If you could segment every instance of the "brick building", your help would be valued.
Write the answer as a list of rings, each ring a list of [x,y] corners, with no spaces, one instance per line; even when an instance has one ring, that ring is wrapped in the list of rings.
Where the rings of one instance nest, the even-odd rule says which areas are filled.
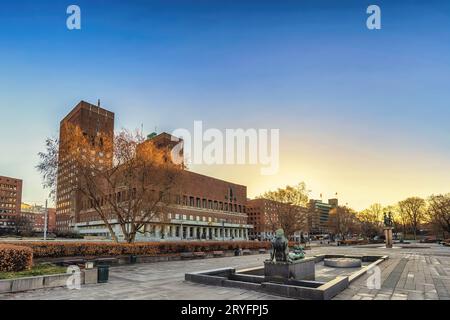
[[[275,234],[275,232],[280,226],[278,218],[278,213],[286,207],[291,205],[267,199],[255,199],[247,201],[247,207],[248,223],[254,227],[249,234],[249,239],[267,240],[271,239]],[[295,210],[299,210],[302,214],[301,216],[307,219],[308,208],[299,206],[292,206]],[[298,232],[307,232],[307,228],[304,230],[298,230]],[[307,222],[305,219],[304,223],[307,227]]]
[[[246,207],[246,187],[184,170],[185,177],[182,181],[182,192],[170,206],[164,217],[158,217],[146,225],[144,230],[138,234],[136,240],[141,241],[155,241],[163,239],[170,240],[192,240],[197,239],[218,240],[247,239],[249,226],[247,222]],[[75,226],[78,232],[85,235],[109,237],[109,232],[103,222],[97,218],[97,213],[90,207],[80,209],[79,218]],[[122,237],[119,224],[114,224],[114,231],[118,237]]]
[[[137,234],[136,241],[152,241],[164,239],[171,240],[207,239],[211,240],[248,239],[248,229],[252,227],[247,224],[246,206],[247,192],[246,186],[236,184],[195,173],[186,170],[182,170],[183,177],[178,188],[179,192],[163,217],[158,217],[151,221]],[[58,183],[58,189],[64,189],[57,192],[57,229],[62,230],[74,230],[86,236],[95,236],[110,237],[109,231],[90,204],[77,193],[77,183],[76,168],[70,168],[70,157],[59,172]],[[71,123],[79,125],[83,131],[92,129],[91,124],[97,122],[87,119],[91,116],[98,117],[98,112],[85,113],[83,121],[73,121],[73,115],[93,106],[82,102],[63,121],[70,119]],[[137,147],[137,154],[144,143],[153,143],[160,148],[172,149],[173,145],[172,136],[166,133],[149,135],[147,140]],[[112,115],[95,129],[111,132],[111,139],[114,128],[114,114],[101,108],[101,114]],[[111,219],[115,233],[119,239],[123,238],[120,226],[115,220]],[[66,139],[63,143],[71,143]],[[120,191],[115,193],[120,195]]]
[[[46,210],[44,206],[36,205],[32,205],[22,204],[21,209],[21,214],[20,212],[21,217],[28,219],[30,221],[32,230],[34,232],[44,232],[45,224],[45,210]],[[48,208],[47,219],[47,233],[54,233],[56,230],[56,208]]]
[[[0,176],[0,232],[8,232],[14,229],[14,219],[20,212],[22,196],[22,180],[14,178],[8,177]]]
[[[57,183],[56,212],[57,217],[56,226],[57,231],[62,232],[66,232],[71,230],[70,224],[75,223],[76,213],[80,210],[77,206],[80,202],[80,195],[76,191],[78,185],[77,170],[70,158],[70,154],[66,154],[65,149],[66,144],[70,144],[70,133],[68,133],[66,124],[70,124],[78,126],[83,132],[87,136],[94,138],[101,132],[112,141],[114,129],[114,113],[86,102],[82,101],[60,122],[60,142]],[[101,153],[97,158],[98,165],[109,165],[104,163],[105,159]]]

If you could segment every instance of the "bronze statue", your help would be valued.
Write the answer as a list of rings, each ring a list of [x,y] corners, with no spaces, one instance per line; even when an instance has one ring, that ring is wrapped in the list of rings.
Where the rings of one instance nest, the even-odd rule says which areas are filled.
[[[393,225],[392,213],[391,212],[387,213],[389,214],[383,213],[384,219],[384,226],[387,227],[392,227]]]
[[[288,241],[284,235],[284,233],[283,229],[277,229],[275,237],[272,241],[272,249],[270,257],[270,261],[273,261],[275,259],[276,262],[288,262],[289,252],[288,245]]]
[[[275,238],[272,241],[272,249],[270,257],[270,261],[273,261],[275,259],[276,262],[291,262],[296,260],[303,259],[305,255],[302,247],[300,246],[294,248],[294,252],[290,253],[289,251],[287,238],[284,235],[284,229],[277,229]]]

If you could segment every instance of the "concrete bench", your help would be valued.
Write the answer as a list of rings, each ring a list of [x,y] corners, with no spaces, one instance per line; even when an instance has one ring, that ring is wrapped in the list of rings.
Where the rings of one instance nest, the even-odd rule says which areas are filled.
[[[220,257],[224,256],[224,251],[213,251],[213,256],[216,257]]]
[[[204,252],[194,252],[193,254],[195,258],[204,258],[206,257],[206,253]]]
[[[96,258],[95,261],[96,265],[111,265],[119,263],[117,258]]]
[[[252,255],[251,250],[247,249],[243,249],[245,250],[242,250],[242,255],[251,255],[251,253]]]
[[[78,265],[76,266],[84,265],[85,261],[85,259],[72,259],[68,260],[64,260],[60,263],[64,266],[65,266]]]
[[[184,252],[180,253],[181,258],[184,259],[192,259],[194,256],[195,255],[191,252]]]

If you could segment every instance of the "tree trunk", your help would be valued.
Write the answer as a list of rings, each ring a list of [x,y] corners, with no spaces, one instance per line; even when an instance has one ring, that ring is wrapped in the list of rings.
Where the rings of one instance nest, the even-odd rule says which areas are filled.
[[[114,242],[118,243],[119,242],[116,235],[111,226],[109,223],[106,223],[107,227]]]

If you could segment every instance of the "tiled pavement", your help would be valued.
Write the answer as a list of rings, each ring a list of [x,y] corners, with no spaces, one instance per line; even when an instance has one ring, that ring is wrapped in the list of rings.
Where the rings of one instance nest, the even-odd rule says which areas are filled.
[[[261,266],[267,255],[251,255],[253,256],[232,257],[197,260],[164,262],[132,265],[115,267],[110,269],[110,278],[107,284],[86,285],[80,290],[69,290],[65,288],[46,289],[12,294],[0,294],[0,299],[135,299],[213,299],[222,300],[235,299],[239,300],[254,299],[283,299],[279,297],[257,292],[239,289],[209,286],[191,283],[184,281],[184,273],[230,266],[238,268]],[[334,299],[371,300],[390,299],[394,300],[417,299],[450,299],[450,248],[429,244],[416,246],[420,248],[404,248],[390,249],[367,247],[321,247],[308,251],[308,255],[328,253],[389,255],[389,259],[379,265],[381,272],[381,289],[368,289],[366,283],[368,275],[364,275],[350,284],[349,288],[337,295]]]
[[[437,246],[433,244],[429,245],[416,245],[422,248],[382,249],[368,249],[364,252],[371,250],[381,252],[389,255],[389,259],[378,266],[381,268],[381,289],[368,289],[366,284],[369,275],[365,275],[351,283],[349,288],[337,295],[334,299],[347,300],[347,299],[360,300],[450,300],[450,248]],[[362,252],[365,249],[354,249]]]

